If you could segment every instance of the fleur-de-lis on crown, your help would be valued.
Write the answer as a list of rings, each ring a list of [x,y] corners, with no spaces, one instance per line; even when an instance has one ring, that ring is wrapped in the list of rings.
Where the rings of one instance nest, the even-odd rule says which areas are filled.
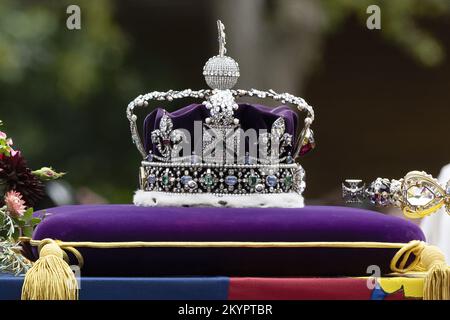
[[[172,157],[177,156],[181,148],[181,142],[184,140],[185,136],[183,132],[179,130],[173,130],[173,123],[170,117],[169,117],[165,111],[160,121],[159,128],[151,132],[151,137],[152,143],[156,144],[157,149],[166,162]]]
[[[286,148],[292,145],[292,135],[286,132],[285,122],[283,118],[279,116],[272,125],[270,133],[267,132],[260,135],[260,142],[264,147],[267,151],[267,155],[271,159],[277,158],[278,160],[279,155],[284,153]],[[278,150],[274,149],[278,146]]]

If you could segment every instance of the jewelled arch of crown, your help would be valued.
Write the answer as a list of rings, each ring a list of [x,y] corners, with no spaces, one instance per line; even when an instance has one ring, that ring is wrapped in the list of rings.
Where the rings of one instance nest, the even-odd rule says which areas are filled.
[[[291,207],[303,207],[304,178],[305,173],[301,165],[297,163],[298,157],[311,150],[314,146],[313,131],[309,128],[314,120],[314,110],[305,100],[287,93],[277,93],[272,90],[264,91],[253,89],[248,90],[232,89],[236,83],[240,74],[238,63],[226,54],[224,25],[218,20],[219,54],[209,59],[203,69],[203,74],[210,89],[159,92],[155,91],[137,97],[126,107],[133,142],[143,157],[140,169],[140,189],[135,193],[134,204],[150,206],[163,205],[250,206]],[[147,153],[138,132],[137,117],[134,113],[135,108],[148,106],[148,101],[171,101],[181,98],[192,98],[203,99],[202,104],[209,110],[209,115],[203,123],[202,150],[201,154],[180,155],[186,136],[182,128],[175,129],[169,114],[165,111],[156,129],[151,132],[151,140],[159,154]],[[294,137],[286,131],[286,125],[283,117],[277,118],[272,125],[270,131],[260,134],[258,140],[258,150],[264,150],[265,157],[253,157],[247,153],[243,156],[230,156],[231,153],[239,155],[241,144],[239,130],[241,121],[233,115],[239,107],[235,98],[246,97],[268,98],[295,106],[298,111],[306,112],[303,129]],[[245,202],[239,196],[249,196]],[[287,147],[291,147],[292,152],[286,153]],[[212,200],[211,195],[219,197]]]

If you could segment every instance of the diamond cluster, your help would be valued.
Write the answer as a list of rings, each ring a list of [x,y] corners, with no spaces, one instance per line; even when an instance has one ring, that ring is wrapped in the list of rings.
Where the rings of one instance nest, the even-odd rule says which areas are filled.
[[[210,112],[211,116],[205,119],[206,124],[214,124],[227,125],[238,124],[239,120],[236,118],[234,118],[234,111],[238,109],[238,104],[236,103],[232,93],[230,90],[213,90],[212,95],[205,101],[203,103]]]
[[[390,185],[391,183],[389,179],[378,178],[373,182],[372,182],[368,189],[366,191],[368,197],[372,204],[383,206],[386,206],[390,204],[391,200]]]
[[[430,175],[429,175],[424,172],[410,172],[404,179],[402,189],[401,191],[403,196],[406,201],[405,205],[414,210],[423,210],[431,207],[445,197],[445,190],[440,186],[439,182]]]

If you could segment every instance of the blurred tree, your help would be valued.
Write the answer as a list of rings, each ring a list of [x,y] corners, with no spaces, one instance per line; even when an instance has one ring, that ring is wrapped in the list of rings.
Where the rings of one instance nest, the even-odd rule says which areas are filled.
[[[233,38],[229,45],[234,55],[247,70],[241,78],[241,86],[275,87],[274,89],[298,92],[303,88],[306,80],[317,64],[327,36],[340,30],[349,19],[356,17],[360,22],[362,28],[366,28],[367,8],[371,5],[378,5],[381,10],[381,32],[368,30],[368,32],[377,32],[388,42],[398,45],[423,65],[431,67],[439,65],[445,57],[445,53],[439,40],[421,23],[428,19],[450,15],[450,0],[325,0],[287,0],[277,1],[257,0],[245,1],[245,4],[237,0],[215,1],[217,15],[223,17],[229,32],[241,36]]]
[[[114,198],[116,188],[111,189],[106,181],[114,169],[107,157],[126,158],[121,152],[120,140],[115,129],[116,121],[102,121],[109,117],[111,105],[123,94],[127,95],[127,80],[134,82],[135,76],[123,71],[123,57],[128,47],[124,35],[114,20],[112,2],[105,0],[90,1],[86,0],[74,2],[81,7],[81,30],[68,30],[66,26],[66,7],[75,1],[24,1],[4,0],[0,1],[0,113],[8,130],[15,139],[15,146],[22,150],[25,156],[34,167],[49,161],[68,173],[67,179],[76,185],[88,185],[101,190]],[[119,119],[118,112],[123,116],[123,109],[117,108],[113,112]],[[111,177],[112,185],[116,182]],[[124,77],[119,81],[119,75]],[[120,179],[119,172],[116,179]]]
[[[345,0],[322,0],[323,7],[327,14],[327,32],[333,32],[341,26],[349,16],[354,15],[358,18],[362,25],[365,25],[368,15],[365,10],[371,5],[375,4],[379,6],[381,10],[381,25],[382,31],[380,35],[389,41],[402,47],[405,51],[413,56],[420,63],[426,66],[437,66],[445,59],[445,53],[441,43],[422,23],[427,19],[438,18],[446,15],[450,15],[450,1],[444,0],[430,0],[426,1],[416,0],[380,0],[376,1],[372,0],[361,0],[357,1]]]
[[[77,1],[82,8],[84,32],[70,31],[66,28],[65,20],[67,16],[65,9],[71,2],[66,0],[66,6],[63,2],[43,1],[37,3],[33,1],[21,1],[5,0],[0,3],[0,80],[11,87],[19,87],[24,88],[32,76],[46,75],[48,81],[54,83],[57,90],[53,95],[72,101],[83,98],[96,91],[102,82],[102,71],[106,68],[113,69],[121,59],[125,43],[121,32],[112,20],[111,2],[103,0],[97,1]]]

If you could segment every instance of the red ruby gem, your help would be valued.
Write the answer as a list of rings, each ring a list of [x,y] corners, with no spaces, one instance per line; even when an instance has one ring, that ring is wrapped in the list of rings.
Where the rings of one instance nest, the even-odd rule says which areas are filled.
[[[304,155],[311,151],[315,146],[314,142],[307,142],[307,143],[303,145],[300,149],[299,155],[303,156]]]

